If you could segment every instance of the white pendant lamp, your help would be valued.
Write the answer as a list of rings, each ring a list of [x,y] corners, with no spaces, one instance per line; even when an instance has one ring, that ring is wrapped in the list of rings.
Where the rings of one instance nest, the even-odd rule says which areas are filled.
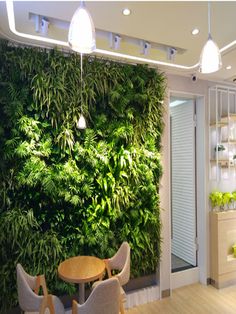
[[[82,53],[88,54],[93,52],[96,49],[95,30],[93,22],[91,16],[85,6],[83,1],[81,1],[80,6],[75,12],[72,18],[69,29],[68,38],[68,42],[71,49],[77,52]]]
[[[212,73],[218,71],[222,66],[221,56],[220,51],[216,43],[212,40],[211,33],[210,22],[211,24],[210,15],[210,2],[208,2],[208,39],[202,50],[199,65],[200,63],[199,71],[206,74],[208,73]]]
[[[83,56],[81,52],[80,57],[81,57],[80,68],[80,84],[81,82],[80,91],[80,114],[79,119],[77,123],[77,128],[80,129],[86,129],[86,122],[85,118],[83,114],[83,95],[82,90],[84,86],[83,85],[83,65],[82,58]]]
[[[86,129],[86,121],[82,113],[81,114],[78,121],[77,126],[78,129]]]

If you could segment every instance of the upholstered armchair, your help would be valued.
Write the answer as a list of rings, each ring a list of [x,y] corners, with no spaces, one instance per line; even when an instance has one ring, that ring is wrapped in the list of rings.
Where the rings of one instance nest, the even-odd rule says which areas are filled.
[[[106,268],[108,275],[109,278],[113,278],[115,277],[119,280],[120,286],[120,296],[121,294],[120,310],[121,314],[125,313],[124,312],[124,305],[123,305],[126,301],[126,295],[124,289],[121,287],[124,286],[129,281],[130,277],[130,247],[128,243],[129,242],[123,242],[122,244],[114,256],[108,259],[103,260],[105,261]],[[98,281],[93,284],[93,288],[96,287],[99,283],[99,281]],[[116,270],[116,274],[113,275],[111,271]]]
[[[25,312],[39,312],[39,314],[44,314],[47,308],[50,312],[50,314],[65,314],[64,306],[61,302],[58,297],[54,296],[55,295],[48,294],[46,283],[44,275],[32,276],[25,272],[21,264],[17,264],[16,271],[17,269],[17,287],[19,304],[21,309]],[[40,287],[42,287],[43,295],[38,295]]]
[[[92,291],[90,295],[84,304],[78,304],[74,299],[72,307],[72,314],[119,314],[120,302],[120,286],[119,282],[117,278],[111,278],[103,281],[99,281]]]

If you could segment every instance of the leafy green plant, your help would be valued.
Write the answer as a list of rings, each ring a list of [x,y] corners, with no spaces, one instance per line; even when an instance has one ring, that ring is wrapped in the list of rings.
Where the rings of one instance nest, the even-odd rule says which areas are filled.
[[[33,214],[32,210],[27,211],[15,208],[2,214],[0,218],[0,226],[1,230],[0,239],[1,253],[0,286],[1,294],[0,301],[2,313],[6,313],[7,307],[16,305],[17,296],[16,293],[16,264],[21,263],[27,271],[33,275],[45,273],[47,279],[50,283],[49,288],[51,290],[56,288],[57,278],[57,269],[54,265],[59,265],[60,261],[64,259],[66,255],[59,241],[56,233],[49,231],[43,233]]]
[[[211,201],[212,209],[217,208],[222,210],[229,209],[229,208],[232,203],[232,202],[236,200],[236,194],[235,192],[229,193],[231,192],[223,192],[215,191],[210,193],[209,197]]]
[[[80,91],[80,60],[77,54],[66,55],[56,50],[47,51],[40,49],[12,47],[5,41],[0,41],[0,135],[0,161],[1,204],[0,221],[6,222],[16,211],[28,217],[23,208],[31,209],[35,226],[25,227],[28,241],[34,243],[42,236],[41,246],[35,246],[34,254],[21,244],[21,261],[29,272],[34,273],[39,270],[51,272],[47,279],[49,287],[60,294],[71,289],[54,277],[59,261],[58,257],[46,259],[48,248],[51,244],[47,235],[53,234],[57,245],[68,256],[83,254],[96,255],[102,258],[112,256],[124,240],[128,241],[131,247],[131,276],[135,277],[149,274],[155,271],[160,258],[161,232],[159,194],[159,183],[162,172],[160,157],[161,137],[164,126],[163,120],[165,89],[165,76],[156,70],[143,65],[134,66],[90,57],[84,59],[84,87]],[[77,130],[77,126],[81,104],[88,126],[87,130]],[[3,269],[11,268],[12,274],[19,257],[13,254],[11,258],[4,260]],[[2,303],[5,308],[15,301],[14,288],[5,289],[9,292]],[[10,228],[6,234],[13,232],[8,248],[3,244],[4,250],[17,251],[14,240],[18,235]],[[9,281],[5,281],[5,287],[15,287],[15,276],[10,276]],[[40,267],[35,261],[36,256],[45,259]],[[27,263],[26,258],[33,258],[32,268]],[[66,257],[62,253],[60,259]]]
[[[215,192],[211,192],[209,196],[209,197],[211,201],[212,208],[218,207],[220,208],[223,204],[223,193],[218,191],[213,191]]]
[[[220,144],[219,144],[215,147],[215,151],[224,151],[226,149],[224,145]]]
[[[222,201],[223,206],[229,208],[229,206],[232,202],[233,198],[232,193],[226,192],[224,194],[223,192]]]
[[[232,194],[232,200],[235,201],[236,201],[236,191],[233,191]]]

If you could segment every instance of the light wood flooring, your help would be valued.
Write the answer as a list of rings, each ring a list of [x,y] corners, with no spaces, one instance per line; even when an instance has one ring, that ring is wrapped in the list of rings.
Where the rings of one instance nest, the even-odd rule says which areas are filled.
[[[167,314],[231,314],[236,313],[236,286],[233,286],[222,289],[219,290],[210,285],[206,286],[198,284],[187,286],[180,288],[174,290],[171,297],[133,308],[124,312],[127,314],[152,314],[156,313]]]

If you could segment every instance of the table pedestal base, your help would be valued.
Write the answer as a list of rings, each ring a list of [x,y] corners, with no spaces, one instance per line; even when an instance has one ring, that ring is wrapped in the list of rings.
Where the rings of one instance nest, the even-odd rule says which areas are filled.
[[[83,283],[79,283],[79,303],[82,304],[85,302],[85,284]]]

